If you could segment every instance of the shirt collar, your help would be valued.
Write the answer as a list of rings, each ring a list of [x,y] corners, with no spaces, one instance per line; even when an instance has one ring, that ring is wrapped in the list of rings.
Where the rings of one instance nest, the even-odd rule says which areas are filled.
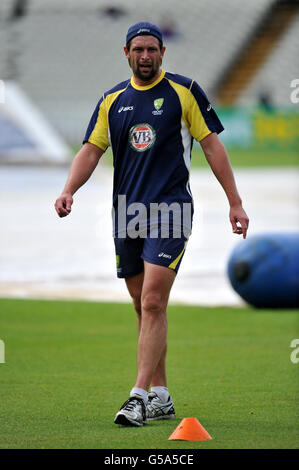
[[[141,91],[145,91],[152,88],[158,84],[163,79],[165,75],[165,71],[163,70],[162,70],[160,75],[158,79],[154,82],[149,85],[142,86],[138,85],[134,82],[134,78],[132,75],[131,80],[131,84],[133,88]]]

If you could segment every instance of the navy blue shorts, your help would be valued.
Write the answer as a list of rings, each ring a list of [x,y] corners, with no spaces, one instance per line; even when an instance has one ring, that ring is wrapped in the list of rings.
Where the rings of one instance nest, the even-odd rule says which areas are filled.
[[[118,278],[127,278],[143,272],[144,268],[143,260],[153,264],[167,267],[174,270],[177,273],[184,254],[187,242],[187,238],[183,237],[179,238],[130,238],[114,238],[116,255],[117,275]]]

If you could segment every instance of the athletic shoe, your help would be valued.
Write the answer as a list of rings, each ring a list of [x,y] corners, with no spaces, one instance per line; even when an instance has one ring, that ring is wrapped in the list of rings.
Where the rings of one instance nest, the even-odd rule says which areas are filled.
[[[146,423],[146,409],[145,404],[142,398],[138,395],[132,395],[122,406],[119,412],[115,415],[114,423],[119,424],[126,426],[141,426]]]
[[[164,404],[155,392],[150,392],[148,396],[148,402],[146,410],[147,414],[147,420],[173,419],[177,418],[176,417],[175,412],[174,405],[170,396],[168,396],[168,400]]]

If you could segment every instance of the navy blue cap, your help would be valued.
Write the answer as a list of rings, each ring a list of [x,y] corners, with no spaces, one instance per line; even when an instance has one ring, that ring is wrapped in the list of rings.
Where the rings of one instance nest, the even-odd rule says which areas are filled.
[[[127,33],[126,40],[126,45],[133,38],[137,36],[146,35],[150,35],[156,37],[163,44],[163,40],[162,33],[158,26],[155,25],[148,22],[139,22],[130,27]]]

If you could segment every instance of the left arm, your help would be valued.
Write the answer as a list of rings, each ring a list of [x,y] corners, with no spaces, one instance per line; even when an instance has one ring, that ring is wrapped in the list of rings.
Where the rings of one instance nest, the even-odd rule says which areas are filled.
[[[232,169],[225,147],[219,139],[216,133],[212,133],[200,141],[201,146],[204,152],[206,158],[213,172],[226,193],[230,207],[230,213],[229,215],[234,234],[243,234],[243,238],[245,239],[247,234],[249,219],[242,206],[242,201],[238,192],[235,181]]]

